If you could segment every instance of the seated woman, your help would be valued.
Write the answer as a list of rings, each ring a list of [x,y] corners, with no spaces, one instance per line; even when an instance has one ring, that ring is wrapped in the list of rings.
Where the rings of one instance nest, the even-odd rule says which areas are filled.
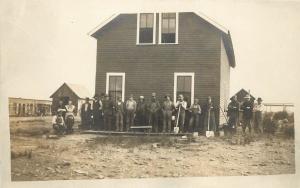
[[[52,123],[53,128],[56,132],[56,133],[60,134],[64,134],[65,130],[65,125],[63,115],[64,110],[63,109],[60,109],[57,111],[57,115],[53,116]]]

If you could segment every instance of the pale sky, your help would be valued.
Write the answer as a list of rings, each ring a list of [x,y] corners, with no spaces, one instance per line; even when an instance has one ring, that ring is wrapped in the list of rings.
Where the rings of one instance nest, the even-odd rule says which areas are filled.
[[[170,1],[166,0],[162,1],[155,0],[149,1],[117,1],[113,0],[105,1],[90,0],[86,1],[72,0],[51,0],[47,1],[35,0],[0,0],[0,7],[0,44],[1,82],[4,96],[46,99],[64,82],[83,84],[94,94],[96,56],[96,40],[86,34],[91,30],[113,14],[117,12],[170,11],[197,11],[205,14],[230,30],[232,36],[237,66],[231,70],[230,96],[242,88],[249,89],[254,96],[261,96],[265,102],[295,102],[299,93],[299,84],[296,78],[299,74],[300,44],[299,34],[300,28],[300,2],[260,1],[215,0],[205,1]]]

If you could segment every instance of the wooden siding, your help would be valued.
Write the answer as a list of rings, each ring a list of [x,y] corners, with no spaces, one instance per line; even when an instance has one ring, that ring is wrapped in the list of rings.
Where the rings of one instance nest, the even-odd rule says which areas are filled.
[[[220,105],[221,73],[220,63],[221,55],[221,33],[213,26],[198,16],[193,13],[179,13],[179,35],[178,40],[179,44],[158,44],[158,22],[159,17],[157,13],[156,45],[136,45],[136,38],[137,14],[121,14],[109,24],[103,27],[100,32],[96,34],[97,42],[97,54],[96,81],[95,92],[100,93],[105,92],[106,76],[106,72],[125,72],[125,99],[132,93],[136,98],[140,95],[144,95],[148,100],[152,92],[156,92],[161,101],[166,93],[173,95],[174,72],[195,72],[195,98],[199,98],[202,104],[210,94],[213,99],[215,104]]]
[[[70,101],[71,99],[73,104],[78,110],[79,105],[78,101],[80,100],[70,88],[65,84],[64,84],[51,96],[52,100],[52,113],[55,114],[60,100],[64,97],[69,97]]]
[[[220,74],[221,72],[220,79],[220,106],[223,110],[227,109],[227,106],[229,102],[228,100],[229,100],[230,76],[230,67],[228,58],[224,44],[223,40],[221,40],[221,55],[220,70],[221,68]],[[220,111],[219,125],[220,124],[222,124],[226,122],[226,120],[222,112]]]

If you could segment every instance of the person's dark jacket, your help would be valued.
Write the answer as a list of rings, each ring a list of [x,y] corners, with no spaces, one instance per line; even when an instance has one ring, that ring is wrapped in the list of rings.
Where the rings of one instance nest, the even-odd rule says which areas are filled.
[[[83,103],[81,107],[81,112],[80,110],[81,114],[81,118],[86,118],[90,117],[92,112],[91,107],[91,105],[92,104],[88,103],[87,110],[85,110],[86,103]]]
[[[243,118],[246,119],[251,119],[253,116],[253,106],[254,106],[252,101],[246,101],[242,104],[241,109],[242,111],[243,109]]]
[[[110,100],[103,100],[102,103],[103,107],[103,111],[104,115],[113,115],[113,102]]]
[[[120,102],[118,101],[116,102],[115,102],[113,106],[114,112],[121,112],[123,115],[125,111],[124,107],[125,109],[124,104],[124,102],[120,101]],[[119,104],[117,103],[119,102]]]
[[[227,117],[228,116],[238,116],[240,108],[240,103],[237,101],[231,101],[228,105]]]

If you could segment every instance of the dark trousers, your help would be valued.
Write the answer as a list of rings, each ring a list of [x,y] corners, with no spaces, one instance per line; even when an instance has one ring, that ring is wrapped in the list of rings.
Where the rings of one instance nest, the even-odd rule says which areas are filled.
[[[101,117],[102,115],[100,111],[96,111],[94,112],[93,113],[93,127],[91,128],[98,130],[101,128]]]
[[[254,121],[254,131],[257,133],[263,133],[263,127],[262,122],[263,118],[262,116],[262,112],[255,112]]]
[[[172,111],[168,110],[170,111],[165,111],[164,109],[163,114],[163,132],[171,132],[171,127],[172,115]]]
[[[121,131],[122,133],[123,129],[123,113],[121,112],[116,112],[115,115],[115,121],[116,131]]]
[[[85,114],[81,116],[81,123],[82,129],[90,129],[91,127],[91,116],[89,114]]]
[[[182,132],[184,131],[185,117],[185,111],[181,111],[179,114],[179,116],[178,118],[177,116],[178,120],[176,118],[176,121],[178,121],[179,131]]]
[[[150,112],[149,115],[149,125],[152,126],[152,131],[154,132],[158,132],[158,116],[157,112]]]
[[[134,122],[135,114],[134,110],[128,110],[126,114],[126,131],[129,131],[130,127],[133,126],[134,126]]]
[[[249,133],[251,133],[252,127],[252,120],[248,118],[244,118],[243,121],[242,127],[243,131],[243,133],[245,133],[247,126],[249,130]]]
[[[111,123],[112,119],[111,114],[104,114],[104,120],[103,118],[104,122],[104,130],[111,130]]]
[[[230,133],[234,133],[232,134],[236,133],[236,129],[238,125],[239,121],[238,123],[238,114],[233,114],[229,115],[228,125]]]
[[[195,132],[199,126],[200,114],[191,114],[191,117],[189,123],[189,127],[188,131],[191,132]]]
[[[136,124],[140,126],[144,126],[148,124],[147,123],[146,118],[147,120],[145,112],[137,112],[136,116],[135,120],[136,118]]]

